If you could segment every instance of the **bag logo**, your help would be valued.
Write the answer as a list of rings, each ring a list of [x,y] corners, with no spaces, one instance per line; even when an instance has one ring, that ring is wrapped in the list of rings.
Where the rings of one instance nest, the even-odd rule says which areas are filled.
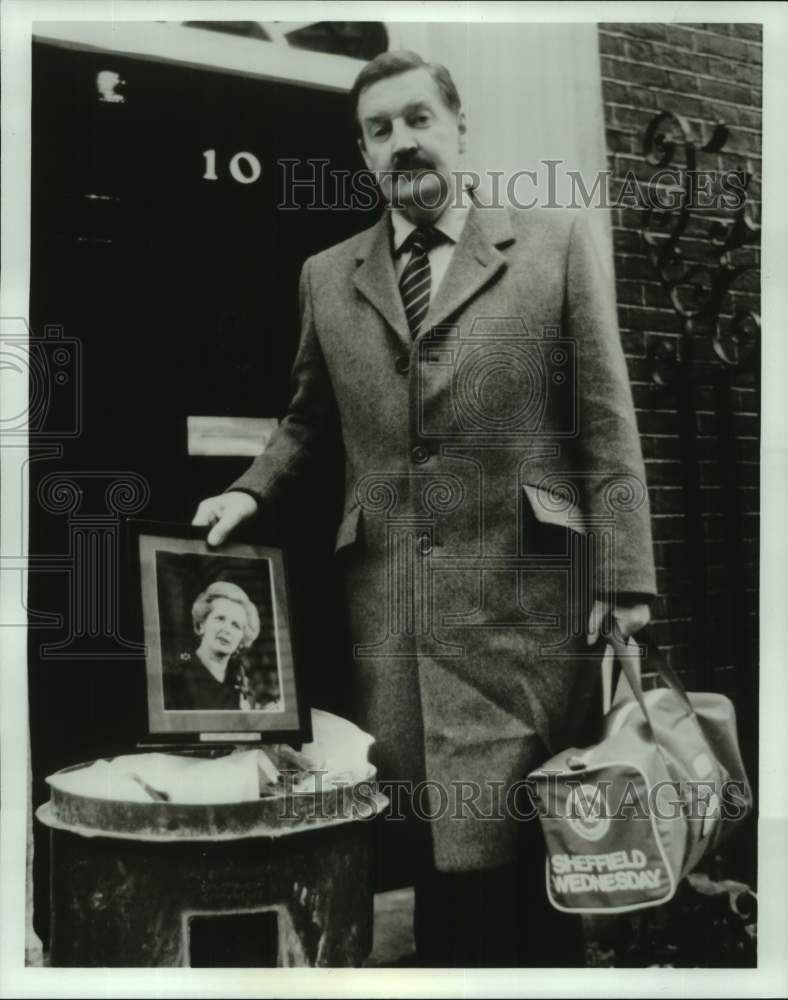
[[[572,787],[566,801],[566,818],[574,832],[583,838],[590,841],[597,841],[604,837],[610,828],[610,817],[606,816],[606,804],[603,789],[598,786],[588,785],[577,785]]]

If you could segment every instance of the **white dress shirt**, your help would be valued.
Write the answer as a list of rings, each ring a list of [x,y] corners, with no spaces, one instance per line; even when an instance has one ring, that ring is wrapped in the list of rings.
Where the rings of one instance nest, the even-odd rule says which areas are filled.
[[[430,303],[434,298],[437,290],[447,271],[457,243],[467,220],[468,211],[472,203],[468,191],[464,189],[459,203],[452,200],[437,220],[431,224],[448,238],[430,249],[428,255],[431,270]],[[397,252],[412,231],[418,227],[409,220],[402,211],[398,210],[391,210],[393,237],[395,271],[398,282],[412,254]]]

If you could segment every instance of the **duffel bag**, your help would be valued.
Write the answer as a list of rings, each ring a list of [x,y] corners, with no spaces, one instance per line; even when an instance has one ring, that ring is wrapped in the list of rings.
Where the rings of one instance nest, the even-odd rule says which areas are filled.
[[[566,749],[528,776],[547,845],[546,875],[549,900],[559,910],[577,913],[609,913],[630,911],[665,903],[673,896],[680,880],[752,810],[752,796],[738,745],[734,705],[725,695],[714,693],[688,693],[652,643],[647,667],[658,674],[665,686],[644,693],[641,681],[642,648],[632,639],[625,641],[614,619],[609,618],[604,633],[623,675],[614,704],[604,719],[604,738],[592,747]]]

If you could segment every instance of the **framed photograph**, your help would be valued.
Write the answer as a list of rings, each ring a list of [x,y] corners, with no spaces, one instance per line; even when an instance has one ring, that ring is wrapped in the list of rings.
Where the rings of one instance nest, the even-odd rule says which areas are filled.
[[[207,547],[204,529],[181,525],[129,520],[133,588],[138,591],[138,606],[146,650],[146,671],[149,729],[151,734],[226,734],[228,738],[254,738],[254,733],[267,742],[299,742],[309,738],[308,713],[300,695],[294,651],[284,556],[280,547],[234,540],[216,549]]]

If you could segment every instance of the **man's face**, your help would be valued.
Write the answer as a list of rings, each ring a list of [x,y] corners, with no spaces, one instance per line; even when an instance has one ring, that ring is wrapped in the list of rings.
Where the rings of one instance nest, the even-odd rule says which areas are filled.
[[[455,115],[445,104],[440,90],[428,71],[420,67],[376,82],[361,92],[357,109],[362,131],[359,147],[369,170],[375,173],[384,196],[390,205],[400,208],[415,219],[428,216],[443,204],[448,193],[453,192],[452,174],[459,170],[460,156],[464,152],[466,127],[463,113]]]

